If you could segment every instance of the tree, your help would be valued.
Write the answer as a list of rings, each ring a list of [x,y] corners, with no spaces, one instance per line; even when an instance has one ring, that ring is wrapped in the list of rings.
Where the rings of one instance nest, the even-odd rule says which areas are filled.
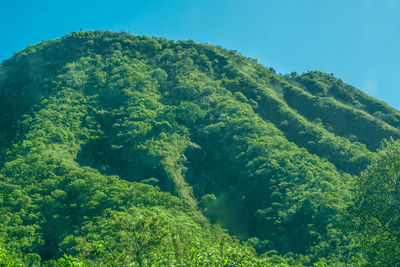
[[[400,263],[400,141],[391,140],[385,141],[382,148],[378,151],[372,163],[360,176],[356,181],[356,186],[354,194],[353,203],[349,209],[349,213],[354,226],[356,227],[360,234],[360,241],[361,247],[365,252],[369,259],[370,266],[398,266]]]

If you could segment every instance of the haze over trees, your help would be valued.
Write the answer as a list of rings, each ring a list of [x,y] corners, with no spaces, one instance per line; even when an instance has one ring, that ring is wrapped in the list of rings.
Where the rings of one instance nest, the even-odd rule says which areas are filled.
[[[80,32],[28,47],[0,64],[0,266],[57,266],[275,266],[394,266],[400,263],[399,207],[400,143],[400,112],[367,95],[331,75],[316,71],[301,74],[281,75],[236,52],[210,45],[110,32]]]

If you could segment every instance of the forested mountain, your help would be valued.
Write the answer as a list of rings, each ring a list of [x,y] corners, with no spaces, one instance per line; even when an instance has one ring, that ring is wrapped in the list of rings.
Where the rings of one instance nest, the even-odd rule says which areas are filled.
[[[0,64],[0,265],[57,266],[253,266],[397,265],[399,246],[399,197],[397,180],[400,158],[396,141],[389,141],[386,148],[380,149],[383,139],[400,138],[400,112],[330,75],[316,71],[301,74],[281,75],[236,52],[210,45],[110,32],[80,32],[28,47]],[[396,177],[385,184],[371,182],[375,176]],[[392,195],[388,198],[372,192],[380,186]],[[391,151],[393,164],[386,164],[387,150]],[[363,239],[364,231],[370,234],[369,242]],[[368,223],[367,216],[378,218]]]

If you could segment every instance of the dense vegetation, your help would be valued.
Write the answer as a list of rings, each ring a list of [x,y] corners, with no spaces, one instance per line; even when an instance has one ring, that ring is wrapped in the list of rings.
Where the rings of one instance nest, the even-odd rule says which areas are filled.
[[[280,75],[237,53],[209,45],[109,32],[80,32],[28,47],[0,64],[0,265],[59,266],[120,266],[132,264],[139,266],[256,266],[395,265],[400,262],[398,176],[400,168],[400,145],[393,140],[380,147],[383,139],[400,138],[400,112],[329,75],[315,71],[300,75]]]

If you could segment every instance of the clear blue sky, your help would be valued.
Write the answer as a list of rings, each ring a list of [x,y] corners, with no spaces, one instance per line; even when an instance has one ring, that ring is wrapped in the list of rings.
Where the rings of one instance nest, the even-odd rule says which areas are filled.
[[[124,31],[139,35],[160,36],[175,40],[192,39],[198,42],[220,45],[228,49],[235,49],[248,57],[257,58],[264,66],[276,68],[277,72],[288,73],[295,71],[301,73],[310,70],[318,70],[331,73],[371,95],[388,103],[400,110],[400,0],[200,0],[171,0],[79,1],[75,0],[61,1],[22,0],[18,1],[5,0],[0,2],[0,61],[11,57],[13,53],[25,47],[45,40],[58,38],[72,31],[85,30],[101,30]]]

